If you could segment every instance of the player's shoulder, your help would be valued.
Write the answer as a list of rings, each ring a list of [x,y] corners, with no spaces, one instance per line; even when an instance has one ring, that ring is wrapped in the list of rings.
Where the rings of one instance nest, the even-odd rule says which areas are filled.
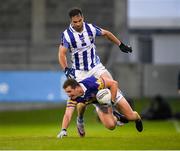
[[[71,25],[70,25],[64,29],[63,32],[60,33],[65,34],[69,31],[73,32],[72,29]]]
[[[89,26],[92,30],[92,28],[96,28],[95,27],[93,23],[85,22],[84,22],[86,26]]]
[[[92,25],[92,23],[86,22],[83,23],[86,25]]]
[[[62,32],[60,33],[62,40],[63,38],[67,39],[68,32],[69,28],[67,28]]]
[[[102,28],[101,28],[98,26],[92,23],[87,23],[87,24],[90,28],[91,30],[95,32],[99,31],[100,33],[97,34],[100,35],[101,35]]]
[[[64,34],[67,33],[67,32],[69,28],[67,28],[60,34]]]

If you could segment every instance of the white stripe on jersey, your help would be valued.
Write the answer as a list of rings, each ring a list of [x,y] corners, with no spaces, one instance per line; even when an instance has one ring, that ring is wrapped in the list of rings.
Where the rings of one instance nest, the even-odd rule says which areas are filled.
[[[69,44],[70,46],[71,59],[72,63],[72,67],[78,70],[89,70],[95,66],[96,65],[100,63],[100,59],[99,58],[96,54],[96,48],[94,44],[96,35],[96,30],[99,30],[91,24],[83,23],[83,31],[80,33],[76,32],[71,26],[62,33],[64,33],[64,37]],[[92,33],[92,37],[91,35]],[[94,42],[91,42],[92,41]]]

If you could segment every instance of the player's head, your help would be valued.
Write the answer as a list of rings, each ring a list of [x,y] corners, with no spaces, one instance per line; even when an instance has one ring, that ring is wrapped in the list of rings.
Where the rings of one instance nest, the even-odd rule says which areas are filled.
[[[79,89],[80,85],[75,79],[68,79],[64,82],[63,87],[64,89],[67,94],[71,99],[75,99],[82,94],[80,93]]]
[[[69,10],[69,17],[71,18],[75,16],[79,16],[77,15],[83,16],[82,11],[80,8],[76,7],[72,8]]]
[[[69,10],[69,15],[71,22],[72,27],[76,30],[76,31],[81,32],[83,28],[83,24],[84,18],[82,12],[80,8],[73,8]]]

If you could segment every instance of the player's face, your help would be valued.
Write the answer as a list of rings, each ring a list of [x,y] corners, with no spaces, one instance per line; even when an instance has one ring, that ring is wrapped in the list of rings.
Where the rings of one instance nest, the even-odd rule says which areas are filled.
[[[78,32],[81,32],[83,29],[83,22],[84,20],[83,16],[79,15],[75,15],[77,16],[73,16],[71,19],[71,24],[74,29]]]
[[[67,86],[69,87],[65,88],[65,91],[67,94],[71,99],[75,99],[79,96],[81,95],[78,90],[77,88],[72,88],[71,86]]]

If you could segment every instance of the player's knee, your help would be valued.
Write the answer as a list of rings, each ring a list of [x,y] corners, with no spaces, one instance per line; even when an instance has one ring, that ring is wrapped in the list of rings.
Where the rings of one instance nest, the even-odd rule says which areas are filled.
[[[110,123],[104,126],[106,127],[106,128],[110,130],[114,130],[116,126],[116,124],[114,123]]]
[[[110,130],[114,130],[115,128],[115,126],[109,126],[108,129]]]
[[[77,106],[77,111],[78,115],[82,115],[84,112],[86,108],[86,105],[83,103],[78,103]]]

